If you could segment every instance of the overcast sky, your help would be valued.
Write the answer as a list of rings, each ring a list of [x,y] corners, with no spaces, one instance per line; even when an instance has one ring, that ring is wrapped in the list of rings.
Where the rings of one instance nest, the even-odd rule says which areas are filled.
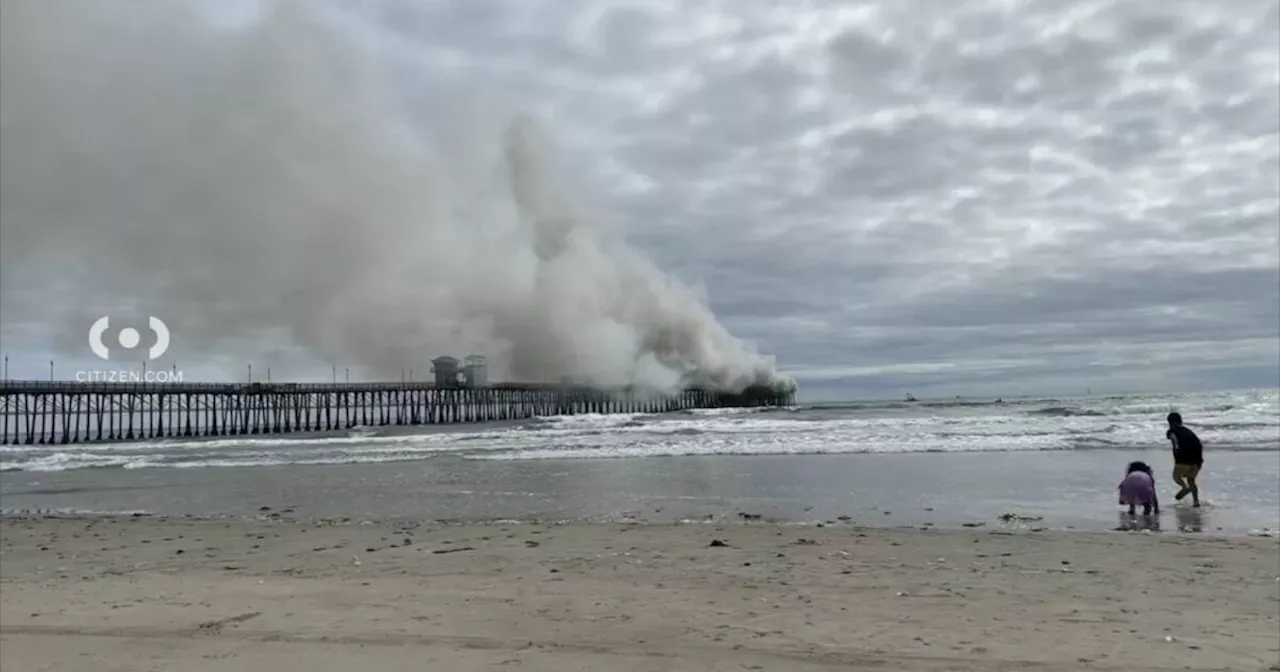
[[[591,201],[670,274],[705,286],[711,307],[731,332],[774,354],[809,396],[990,395],[1135,390],[1166,391],[1280,385],[1280,3],[1275,0],[1190,1],[974,0],[611,2],[585,0],[373,0],[340,4],[350,39],[377,51],[416,121],[428,126],[445,93],[462,85],[543,117]],[[254,20],[253,2],[210,0],[211,18],[236,29]],[[46,376],[44,353],[24,349],[9,376]]]

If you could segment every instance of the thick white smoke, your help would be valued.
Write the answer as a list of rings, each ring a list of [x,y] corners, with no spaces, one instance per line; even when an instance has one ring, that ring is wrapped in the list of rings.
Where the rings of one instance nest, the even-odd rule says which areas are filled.
[[[230,31],[210,24],[179,0],[134,0],[129,3],[4,0],[0,31],[0,323],[10,335],[43,324],[58,351],[81,353],[84,328],[96,315],[129,308],[164,316],[187,356],[243,361],[297,348],[316,360],[353,365],[366,377],[392,378],[438,354],[488,354],[492,378],[525,381],[571,380],[603,385],[638,383],[670,388],[685,379],[732,390],[752,384],[786,384],[770,362],[727,332],[698,298],[594,221],[552,177],[545,141],[536,122],[515,115],[492,128],[486,140],[441,144],[389,96],[377,64],[309,5],[282,2],[251,29]]]

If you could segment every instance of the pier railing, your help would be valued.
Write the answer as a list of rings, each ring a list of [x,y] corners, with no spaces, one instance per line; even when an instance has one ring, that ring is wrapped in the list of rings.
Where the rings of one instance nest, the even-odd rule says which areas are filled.
[[[635,388],[602,389],[568,384],[504,383],[480,387],[438,386],[430,382],[368,383],[216,383],[92,382],[0,380],[0,444],[60,444],[108,441],[130,441],[162,438],[231,436],[335,431],[373,426],[440,424],[499,421],[588,413],[660,413],[702,408],[786,406],[794,404],[794,393],[765,388],[750,388],[735,394],[695,388],[672,394],[657,394]]]

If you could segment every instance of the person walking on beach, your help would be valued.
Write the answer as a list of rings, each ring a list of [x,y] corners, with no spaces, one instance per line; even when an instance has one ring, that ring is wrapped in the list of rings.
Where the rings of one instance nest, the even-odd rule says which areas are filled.
[[[1193,507],[1200,507],[1199,494],[1196,479],[1203,465],[1203,446],[1197,435],[1183,424],[1181,414],[1172,411],[1167,417],[1169,428],[1166,434],[1172,444],[1174,463],[1172,479],[1180,488],[1179,492],[1175,495],[1175,499],[1180,501],[1189,494],[1193,497]]]

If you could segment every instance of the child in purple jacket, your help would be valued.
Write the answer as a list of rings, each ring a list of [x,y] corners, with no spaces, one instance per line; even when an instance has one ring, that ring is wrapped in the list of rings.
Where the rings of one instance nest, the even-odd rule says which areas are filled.
[[[1119,504],[1129,506],[1129,515],[1135,515],[1137,505],[1143,506],[1143,515],[1159,514],[1159,507],[1153,471],[1149,465],[1139,461],[1129,463],[1126,476],[1119,486]]]

